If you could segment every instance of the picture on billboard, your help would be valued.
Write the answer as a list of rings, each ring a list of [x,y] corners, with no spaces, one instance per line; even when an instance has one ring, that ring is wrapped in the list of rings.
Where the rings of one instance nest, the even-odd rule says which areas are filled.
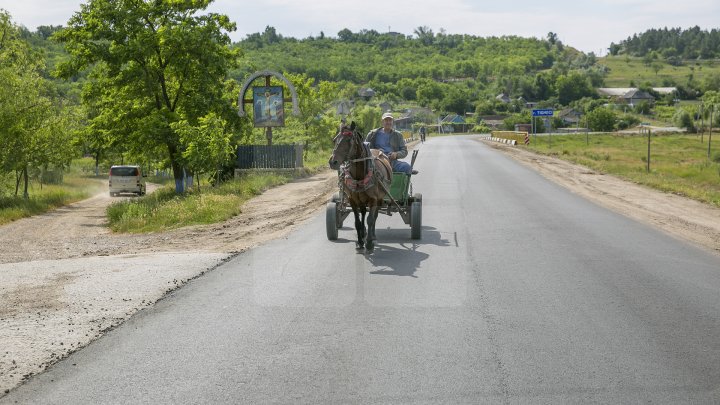
[[[283,90],[282,86],[255,86],[253,90],[254,118],[254,127],[265,127],[284,126],[284,119]]]

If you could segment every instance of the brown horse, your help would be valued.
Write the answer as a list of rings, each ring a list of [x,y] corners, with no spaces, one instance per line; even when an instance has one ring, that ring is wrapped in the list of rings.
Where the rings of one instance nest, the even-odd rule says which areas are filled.
[[[343,126],[335,137],[333,153],[329,161],[330,168],[341,171],[340,178],[344,192],[354,213],[357,236],[356,248],[359,250],[365,248],[369,253],[374,249],[375,231],[375,226],[380,207],[392,180],[392,172],[391,165],[387,156],[379,150],[370,148],[363,142],[363,138],[353,121],[349,127]],[[367,231],[365,227],[365,219],[367,213]]]

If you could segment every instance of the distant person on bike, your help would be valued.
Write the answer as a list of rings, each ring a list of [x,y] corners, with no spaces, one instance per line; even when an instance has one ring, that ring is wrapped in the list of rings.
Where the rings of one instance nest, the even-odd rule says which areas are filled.
[[[424,143],[426,135],[426,128],[423,126],[421,126],[419,130],[421,142],[423,142]]]
[[[387,112],[382,115],[382,127],[373,130],[368,133],[365,141],[369,143],[370,148],[382,150],[389,158],[394,172],[403,172],[409,174],[417,174],[417,171],[413,170],[408,162],[398,160],[407,156],[408,152],[404,140],[403,135],[398,131],[393,128],[394,119],[391,113]]]

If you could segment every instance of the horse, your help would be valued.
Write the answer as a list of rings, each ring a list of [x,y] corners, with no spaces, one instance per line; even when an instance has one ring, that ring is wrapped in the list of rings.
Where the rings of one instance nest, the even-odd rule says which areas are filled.
[[[392,179],[392,168],[388,156],[378,149],[370,149],[357,129],[353,121],[350,126],[343,125],[334,139],[334,149],[328,163],[331,169],[340,170],[340,181],[344,192],[351,206],[355,219],[355,227],[357,234],[356,249],[372,252],[374,248],[376,220],[384,198],[390,187]],[[365,227],[366,215],[367,213],[367,230]]]

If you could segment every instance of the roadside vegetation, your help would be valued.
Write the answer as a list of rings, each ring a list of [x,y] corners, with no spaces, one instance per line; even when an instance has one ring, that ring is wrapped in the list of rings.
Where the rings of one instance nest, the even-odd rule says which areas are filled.
[[[173,185],[163,187],[143,197],[114,203],[107,208],[110,229],[117,232],[139,233],[164,231],[187,226],[222,222],[242,212],[241,207],[244,202],[271,187],[286,183],[292,178],[291,174],[257,172],[246,175],[239,179],[226,182],[218,187],[210,188],[204,191],[191,190],[181,195],[176,194]]]
[[[598,134],[556,135],[536,137],[527,148],[534,152],[553,156],[586,166],[601,173],[609,174],[663,191],[685,196],[720,208],[720,137],[712,140],[710,157],[708,159],[708,133],[703,135],[671,134],[656,135],[651,133],[650,140],[650,169],[648,173],[648,135],[630,135],[612,134]]]
[[[146,232],[160,232],[192,225],[198,225],[222,222],[241,213],[243,203],[269,188],[283,184],[295,178],[310,175],[326,167],[329,153],[317,152],[308,154],[305,158],[303,170],[270,172],[266,171],[251,171],[237,178],[224,182],[216,187],[193,188],[181,195],[176,194],[171,184],[143,197],[115,202],[107,208],[110,229],[116,232],[141,233]]]

